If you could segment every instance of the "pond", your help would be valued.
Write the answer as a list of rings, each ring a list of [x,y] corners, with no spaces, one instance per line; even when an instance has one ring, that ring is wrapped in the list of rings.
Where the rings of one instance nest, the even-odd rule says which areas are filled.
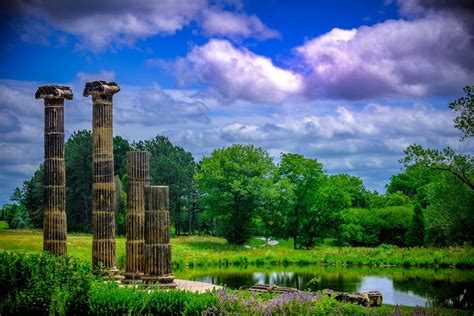
[[[309,289],[314,290],[329,289],[349,292],[375,290],[381,291],[383,296],[383,304],[398,304],[410,306],[429,306],[448,307],[464,309],[474,309],[474,271],[451,269],[427,269],[380,267],[346,267],[324,266],[289,266],[255,266],[223,267],[219,268],[211,267],[187,268],[174,271],[176,277],[226,286],[231,289],[245,288],[257,284],[269,284],[297,288],[302,290]]]

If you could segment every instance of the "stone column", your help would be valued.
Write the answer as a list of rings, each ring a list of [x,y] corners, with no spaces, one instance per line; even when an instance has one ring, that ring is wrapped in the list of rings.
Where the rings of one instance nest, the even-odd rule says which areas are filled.
[[[172,274],[170,238],[169,233],[169,191],[168,186],[149,186],[145,188],[145,275],[142,280],[149,283],[159,283],[160,287],[165,288],[175,288],[174,278]]]
[[[145,213],[145,201],[144,190],[146,186],[149,186],[149,163],[150,153],[145,151],[135,151],[127,153],[127,200],[126,231],[127,240],[126,243],[126,269],[124,282],[129,283],[140,282],[143,275],[144,245],[145,231],[144,233]]]
[[[95,273],[101,273],[118,275],[118,271],[116,267],[116,247],[115,232],[116,228],[115,217],[115,202],[113,144],[113,110],[112,103],[113,95],[121,90],[115,82],[95,81],[86,83],[83,94],[85,97],[92,96],[93,106],[92,133],[93,166],[92,203],[93,236],[92,255],[92,262]]]
[[[44,204],[43,249],[53,254],[62,255],[67,253],[67,224],[65,208],[66,203],[65,188],[64,140],[64,99],[72,100],[73,94],[70,88],[63,86],[52,85],[39,87],[35,95],[35,99],[44,99],[45,112],[44,127]]]

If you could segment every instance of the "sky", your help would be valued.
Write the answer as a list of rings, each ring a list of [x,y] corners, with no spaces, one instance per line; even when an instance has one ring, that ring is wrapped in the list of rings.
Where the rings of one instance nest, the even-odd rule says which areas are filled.
[[[43,101],[33,99],[39,85],[59,84],[71,86],[75,100],[65,102],[65,129],[66,139],[76,130],[91,129],[92,100],[81,95],[86,81],[107,80],[118,82],[122,90],[114,96],[114,133],[131,141],[150,139],[160,134],[192,153],[197,161],[217,148],[237,143],[252,144],[266,149],[277,163],[281,153],[292,152],[318,159],[329,174],[346,173],[361,178],[368,189],[383,192],[391,176],[402,171],[399,161],[408,145],[415,143],[432,148],[451,147],[459,152],[474,152],[473,141],[459,142],[460,134],[453,126],[454,114],[448,108],[448,103],[464,95],[462,87],[474,84],[474,8],[471,1],[426,0],[372,1],[295,0],[291,1],[201,0],[134,0],[75,1],[63,0],[2,0],[0,6],[0,205],[7,202],[13,190],[31,177],[43,159]]]

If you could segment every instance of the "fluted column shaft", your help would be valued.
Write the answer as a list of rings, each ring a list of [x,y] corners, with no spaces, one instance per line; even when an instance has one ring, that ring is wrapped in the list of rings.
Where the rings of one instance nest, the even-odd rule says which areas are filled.
[[[144,246],[144,242],[145,234],[144,230],[145,216],[145,200],[144,191],[145,187],[149,186],[149,163],[150,153],[145,151],[136,151],[127,153],[127,202],[126,233],[127,237],[126,244],[126,263],[125,282],[139,280],[143,274]]]
[[[93,169],[92,202],[93,237],[92,248],[92,261],[95,272],[99,272],[98,267],[102,267],[105,272],[119,273],[116,267],[116,240],[115,205],[114,169],[113,148],[113,105],[112,107],[113,94],[120,90],[116,84],[102,81],[87,82],[84,92],[84,96],[92,95],[93,106],[92,131]]]
[[[145,188],[145,271],[145,275],[142,279],[146,282],[159,282],[161,287],[166,287],[171,288],[177,285],[173,283],[174,277],[172,276],[171,255],[171,250],[169,232],[169,188],[166,186],[149,186]]]
[[[64,98],[72,99],[72,92],[69,87],[59,86],[44,86],[38,88],[35,97],[44,99],[44,176],[44,214],[43,237],[43,249],[53,254],[62,255],[67,253],[67,232],[65,182],[64,143]]]

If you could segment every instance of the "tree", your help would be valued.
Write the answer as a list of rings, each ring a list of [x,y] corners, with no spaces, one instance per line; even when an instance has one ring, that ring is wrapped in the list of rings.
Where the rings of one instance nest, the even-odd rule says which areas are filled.
[[[406,156],[399,161],[406,167],[413,165],[417,165],[426,168],[448,172],[455,176],[472,190],[474,190],[474,155],[465,154],[456,154],[451,148],[447,147],[442,150],[430,149],[425,149],[420,145],[415,144],[407,147],[404,152]]]
[[[127,153],[132,150],[132,148],[128,141],[120,136],[115,136],[113,139],[114,166],[114,174],[119,176],[121,180],[126,173]]]
[[[140,141],[131,145],[138,150],[145,150],[151,152],[150,163],[150,175],[152,183],[169,186],[170,202],[170,210],[175,228],[175,234],[180,235],[181,231],[181,227],[186,225],[181,211],[185,208],[191,210],[189,206],[191,202],[189,199],[192,195],[193,185],[193,175],[196,168],[196,164],[191,153],[178,146],[174,146],[167,137],[158,135],[154,139],[150,140]]]
[[[294,242],[294,249],[298,248],[301,244],[299,238],[302,233],[308,232],[307,229],[313,225],[310,221],[316,214],[310,214],[312,209],[316,212],[317,210],[313,208],[315,204],[317,192],[324,178],[323,166],[315,159],[308,159],[301,155],[292,153],[282,154],[280,163],[278,167],[280,177],[288,180],[293,185],[294,199],[293,208],[288,216],[287,235],[292,237]],[[306,240],[307,247],[311,242],[312,238],[307,235]],[[313,230],[309,230],[310,236]]]
[[[465,134],[460,139],[464,140],[474,136],[474,86],[467,86],[463,89],[466,94],[466,96],[460,98],[454,101],[449,104],[449,108],[453,110],[459,114],[454,120],[454,126]]]
[[[79,231],[90,232],[92,225],[92,135],[90,130],[82,130],[73,133],[70,138],[66,141],[65,148],[66,182],[66,206],[68,229],[72,231]]]
[[[412,217],[412,221],[408,235],[408,245],[413,246],[421,246],[424,244],[425,230],[424,218],[422,209],[420,204],[416,204],[414,208],[413,216]]]
[[[257,217],[258,233],[263,235],[267,239],[270,237],[286,237],[285,232],[288,225],[288,215],[293,209],[293,205],[295,201],[293,186],[287,179],[278,177],[280,176],[275,172],[272,178],[266,179],[263,183],[258,200]]]
[[[44,167],[42,163],[39,168],[35,172],[32,178],[28,180],[23,183],[24,199],[25,208],[29,215],[30,220],[33,227],[38,228],[43,228],[44,210],[44,191],[43,187]]]
[[[274,166],[271,158],[265,150],[249,145],[233,145],[229,147],[214,150],[209,157],[204,157],[200,163],[200,167],[195,175],[197,187],[200,192],[200,205],[205,209],[209,216],[215,217],[218,235],[225,237],[229,243],[240,245],[246,242],[253,234],[255,227],[255,217],[257,208],[262,207],[259,197],[262,193],[262,189],[268,184],[268,180],[271,176]]]

